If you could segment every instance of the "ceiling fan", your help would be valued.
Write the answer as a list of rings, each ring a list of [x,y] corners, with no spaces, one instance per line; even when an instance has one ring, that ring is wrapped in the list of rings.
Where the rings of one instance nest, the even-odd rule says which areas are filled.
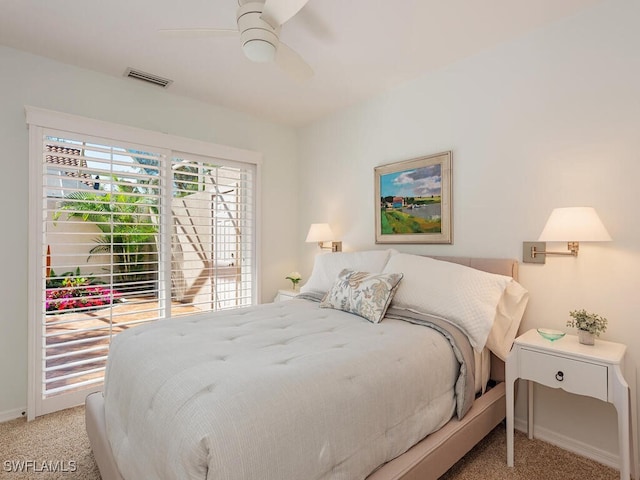
[[[305,80],[313,76],[313,69],[304,61],[301,56],[279,39],[281,26],[299,12],[309,0],[238,0],[237,19],[238,30],[205,28],[171,29],[159,30],[162,35],[172,37],[192,38],[226,36],[240,36],[241,43],[243,52],[248,59],[255,62],[269,62],[273,61],[290,76],[299,80]]]

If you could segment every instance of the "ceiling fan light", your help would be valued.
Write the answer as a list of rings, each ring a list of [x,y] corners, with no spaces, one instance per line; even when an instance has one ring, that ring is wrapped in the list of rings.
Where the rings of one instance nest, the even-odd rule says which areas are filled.
[[[276,48],[273,44],[267,41],[259,39],[253,39],[244,43],[242,47],[245,56],[250,60],[254,62],[271,62],[275,59]]]

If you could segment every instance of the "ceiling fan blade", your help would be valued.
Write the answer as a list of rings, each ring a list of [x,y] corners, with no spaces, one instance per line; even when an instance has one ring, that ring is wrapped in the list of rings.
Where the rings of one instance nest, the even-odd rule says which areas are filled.
[[[307,80],[312,77],[314,73],[312,68],[308,65],[300,55],[285,44],[280,42],[277,49],[275,59],[275,63],[281,68],[290,76],[295,79],[301,81]]]
[[[163,29],[159,30],[160,35],[169,38],[202,38],[226,36],[235,36],[239,35],[238,30],[205,28],[188,28],[186,29]]]
[[[260,18],[270,24],[273,28],[277,28],[286,22],[299,12],[302,7],[309,1],[307,0],[266,0],[262,13]]]

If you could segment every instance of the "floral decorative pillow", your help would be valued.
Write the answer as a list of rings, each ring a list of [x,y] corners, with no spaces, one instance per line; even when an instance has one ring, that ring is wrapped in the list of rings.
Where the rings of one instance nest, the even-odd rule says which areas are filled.
[[[387,274],[377,273],[360,272],[347,269],[343,269],[332,287],[327,293],[320,304],[320,308],[333,308],[358,315],[374,323],[378,323],[382,320],[403,275],[402,273],[391,273]]]

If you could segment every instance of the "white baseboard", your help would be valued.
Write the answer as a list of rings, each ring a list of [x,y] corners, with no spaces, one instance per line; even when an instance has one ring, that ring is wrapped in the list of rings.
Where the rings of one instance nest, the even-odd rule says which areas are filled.
[[[620,469],[620,460],[619,455],[600,449],[570,437],[565,436],[544,427],[534,426],[534,438],[538,439],[557,446],[563,449],[590,459],[618,470]],[[527,434],[527,424],[526,420],[516,418],[514,422],[514,428]]]
[[[0,423],[15,419],[24,416],[26,417],[26,407],[0,412]]]

